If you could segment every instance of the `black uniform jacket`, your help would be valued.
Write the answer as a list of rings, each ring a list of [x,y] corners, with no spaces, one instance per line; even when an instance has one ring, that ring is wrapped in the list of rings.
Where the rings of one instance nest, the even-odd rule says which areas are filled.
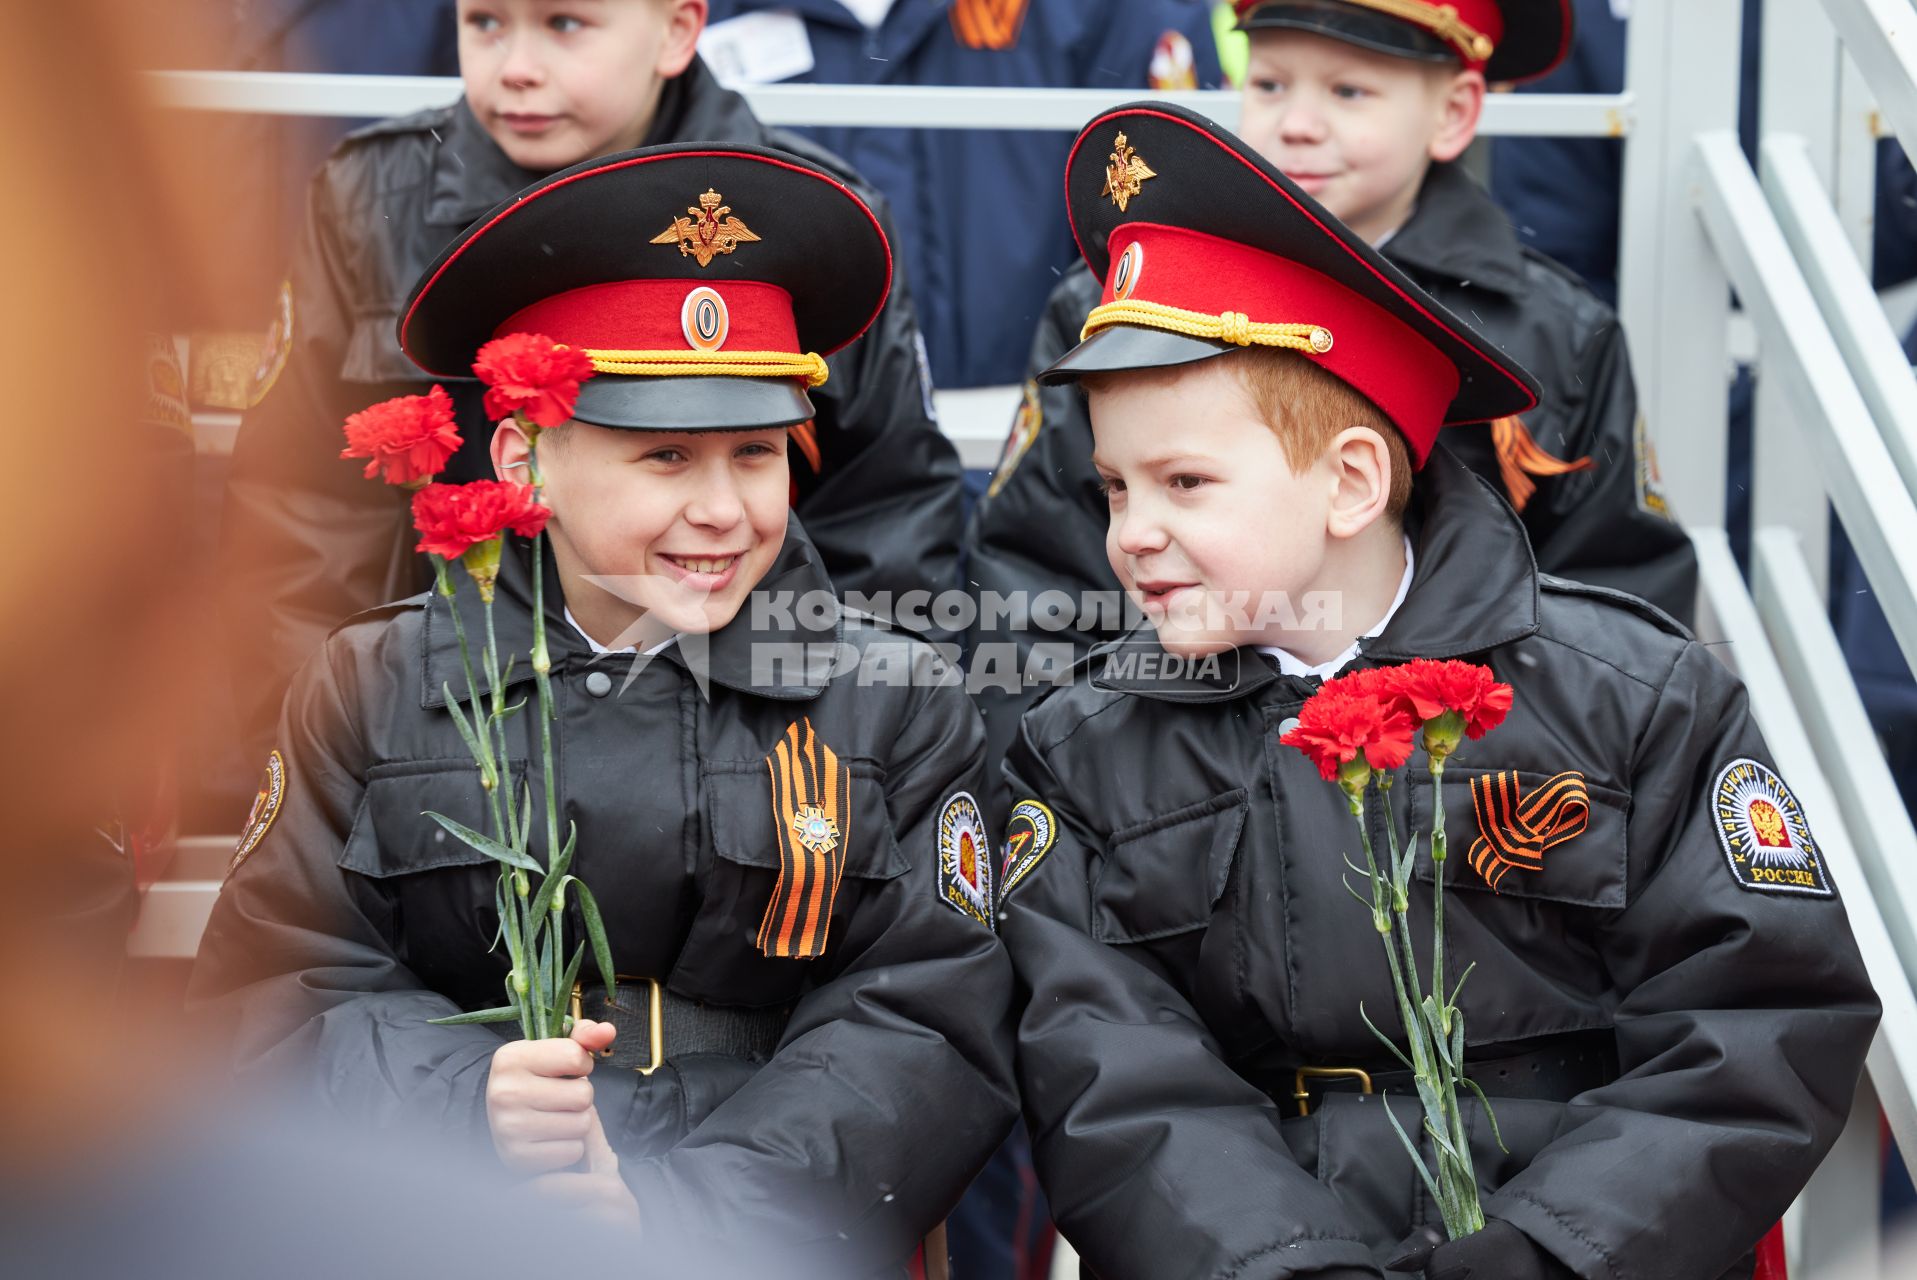
[[[775,1054],[761,1065],[715,1052],[675,1056],[669,1019],[665,1067],[649,1077],[604,1066],[592,1075],[597,1106],[653,1239],[692,1248],[758,1233],[777,1238],[795,1268],[858,1275],[851,1258],[897,1264],[952,1205],[1013,1122],[1008,960],[990,928],[939,896],[939,822],[955,793],[977,793],[984,777],[982,730],[963,690],[928,645],[854,612],[742,614],[710,639],[705,697],[678,642],[628,676],[631,655],[595,656],[565,621],[549,561],[546,627],[552,656],[560,829],[577,822],[576,872],[597,897],[619,973],[663,979],[672,995],[729,1010],[790,1008]],[[490,1026],[431,1027],[426,1019],[503,1003],[506,949],[494,950],[496,865],[433,827],[424,809],[483,826],[478,774],[443,702],[442,681],[462,688],[456,638],[443,599],[426,595],[362,614],[337,630],[294,682],[278,732],[286,789],[277,817],[225,884],[203,939],[191,996],[210,1018],[226,1015],[238,1069],[377,1125],[424,1121],[488,1147],[485,1095],[490,1058],[504,1035]],[[765,958],[754,946],[781,862],[767,759],[792,725],[808,726],[850,769],[842,819],[844,870],[820,959]],[[497,610],[501,653],[519,653],[517,692],[531,697],[528,562],[521,545],[507,554]],[[830,587],[796,523],[760,591],[830,600]],[[540,792],[531,710],[514,720],[515,760]],[[766,646],[809,645],[803,662],[766,666]],[[464,589],[469,635],[482,624],[475,591]],[[584,938],[575,902],[567,938]]]
[[[1486,663],[1516,691],[1507,722],[1454,757],[1444,775],[1449,975],[1476,964],[1461,996],[1473,1074],[1492,1097],[1506,1155],[1469,1099],[1485,1205],[1589,1280],[1700,1280],[1752,1273],[1748,1252],[1801,1188],[1842,1125],[1879,1012],[1838,898],[1744,888],[1718,832],[1712,793],[1724,767],[1742,758],[1770,767],[1739,681],[1676,625],[1629,596],[1539,575],[1517,522],[1492,490],[1439,447],[1414,496],[1415,579],[1405,602],[1356,665],[1455,657]],[[1296,1066],[1392,1066],[1359,1013],[1400,1037],[1387,966],[1366,908],[1346,893],[1342,855],[1364,857],[1341,792],[1279,736],[1317,681],[1281,675],[1253,649],[1235,651],[1244,671],[1170,686],[1104,663],[1097,649],[1074,685],[1050,693],[1025,717],[1005,769],[1014,796],[1048,806],[1058,835],[1048,855],[1010,878],[999,919],[1021,988],[1020,1079],[1040,1175],[1061,1227],[1100,1277],[1291,1277],[1324,1267],[1374,1265],[1415,1225],[1439,1221],[1376,1097],[1330,1090],[1303,1119],[1293,1098]],[[1469,780],[1508,769],[1525,795],[1565,770],[1583,775],[1589,824],[1491,893],[1467,863],[1477,828]],[[1429,832],[1434,790],[1417,754],[1393,793],[1398,827]],[[1422,844],[1409,909],[1428,954],[1431,862]],[[1416,1097],[1404,1082],[1384,1092],[1410,1133],[1418,1132]]]
[[[1381,248],[1382,254],[1536,377],[1543,390],[1540,406],[1523,418],[1536,443],[1560,459],[1593,458],[1593,470],[1539,479],[1522,515],[1541,569],[1549,573],[1633,592],[1687,623],[1694,607],[1697,568],[1689,540],[1662,512],[1648,445],[1638,438],[1638,407],[1624,337],[1614,314],[1563,267],[1520,245],[1505,215],[1466,173],[1451,164],[1433,165],[1411,220]],[[1075,386],[1040,387],[1028,382],[1027,399],[988,495],[975,511],[967,537],[967,577],[980,592],[1111,591],[1117,587],[1104,552],[1107,506],[1091,462],[1093,439],[1083,393]],[[1077,343],[1086,314],[1099,300],[1101,285],[1080,262],[1054,291],[1035,337],[1029,368],[1034,377]],[[988,681],[978,694],[997,759],[1038,689],[1011,692]],[[1447,427],[1441,438],[1472,469],[1503,487],[1489,425]],[[1116,633],[1019,631],[975,629],[973,644],[1071,642],[1081,647]]]
[[[293,345],[285,369],[259,406],[246,415],[236,443],[226,497],[223,537],[229,629],[246,661],[236,666],[240,712],[250,738],[269,731],[292,674],[349,615],[425,588],[431,577],[414,547],[403,493],[361,478],[360,464],[340,461],[344,417],[392,395],[423,393],[432,382],[399,349],[395,328],[411,286],[460,230],[542,176],[513,166],[462,101],[371,126],[346,138],[310,187],[308,217],[289,273],[294,302]],[[961,527],[961,462],[935,422],[914,307],[896,259],[891,299],[864,338],[830,359],[830,380],[810,393],[819,413],[815,433],[792,445],[795,505],[837,588],[870,594],[944,589],[954,582]],[[794,152],[838,175],[877,211],[890,239],[897,241],[882,197],[833,155],[795,135],[767,128],[697,60],[685,74],[667,84],[648,144],[702,140],[763,145]],[[492,478],[487,449],[493,426],[481,409],[478,382],[449,382],[465,443],[445,479]]]

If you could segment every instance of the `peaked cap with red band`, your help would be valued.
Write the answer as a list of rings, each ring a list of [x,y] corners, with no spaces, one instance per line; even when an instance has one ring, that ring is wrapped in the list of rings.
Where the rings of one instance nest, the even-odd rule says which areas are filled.
[[[1182,365],[1260,344],[1294,350],[1367,396],[1401,430],[1421,466],[1443,426],[1491,420],[1535,407],[1538,389],[1531,376],[1427,294],[1242,141],[1203,116],[1169,104],[1148,101],[1118,107],[1094,119],[1077,138],[1067,164],[1067,202],[1077,243],[1089,266],[1105,283],[1102,300],[1087,319],[1084,339],[1039,377],[1043,383],[1070,382],[1087,374]]]
[[[1239,30],[1290,29],[1308,31],[1379,52],[1424,61],[1455,61],[1497,83],[1519,82],[1539,78],[1557,67],[1569,53],[1573,29],[1572,0],[1236,0]]]
[[[786,153],[741,144],[683,144],[618,153],[563,170],[528,188],[474,223],[447,248],[416,284],[399,327],[399,343],[416,364],[435,376],[469,376],[479,347],[507,333],[538,333],[586,352],[596,373],[581,385],[574,418],[605,427],[686,431],[791,426],[815,416],[807,390],[827,377],[823,358],[858,338],[879,314],[889,290],[892,254],[876,217],[861,199],[828,172]]]

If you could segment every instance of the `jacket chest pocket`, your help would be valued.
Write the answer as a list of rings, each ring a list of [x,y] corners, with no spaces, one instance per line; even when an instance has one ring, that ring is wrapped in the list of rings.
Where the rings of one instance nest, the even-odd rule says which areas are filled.
[[[882,771],[875,762],[848,759],[846,795],[838,796],[836,785],[811,792],[778,791],[765,761],[736,765],[708,764],[701,777],[702,803],[712,856],[700,870],[701,902],[672,973],[671,985],[679,994],[724,1005],[765,1006],[789,1003],[800,996],[812,968],[801,956],[814,952],[827,961],[844,941],[859,903],[880,885],[904,874],[910,867],[897,841],[885,799]]]
[[[1092,936],[1097,941],[1116,944],[1140,943],[1207,927],[1227,885],[1247,816],[1248,804],[1244,789],[1235,789],[1212,798],[1171,811],[1114,832],[1091,880]]]
[[[1447,848],[1445,887],[1523,901],[1615,910],[1627,905],[1629,795],[1589,782],[1582,774],[1464,768],[1454,764],[1446,768],[1443,791]],[[1428,884],[1433,880],[1429,843],[1434,787],[1428,771],[1415,770],[1407,778],[1406,820],[1409,831],[1422,833],[1415,876]]]
[[[500,865],[439,827],[425,812],[437,812],[479,830],[488,829],[488,805],[471,760],[435,759],[377,764],[369,770],[364,797],[337,862],[341,869],[367,878],[391,914],[386,932],[401,960],[430,987],[464,1002],[494,1003],[507,965],[503,952],[489,954],[498,926],[495,891]],[[514,790],[524,782],[524,762],[514,762]]]

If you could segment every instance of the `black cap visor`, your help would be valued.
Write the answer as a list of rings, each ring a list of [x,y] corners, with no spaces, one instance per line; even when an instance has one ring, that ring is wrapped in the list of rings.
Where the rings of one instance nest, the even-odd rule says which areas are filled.
[[[1078,344],[1037,377],[1037,381],[1047,386],[1073,383],[1088,375],[1134,369],[1166,368],[1194,363],[1243,348],[1228,342],[1191,337],[1160,330],[1121,324],[1100,330]]]
[[[1281,29],[1297,30],[1317,34],[1380,53],[1422,61],[1461,64],[1460,51],[1440,37],[1405,20],[1333,0],[1273,0],[1249,12],[1238,24],[1238,29],[1247,32]]]
[[[815,410],[799,379],[790,377],[687,376],[641,377],[600,374],[582,383],[573,416],[576,420],[603,427],[633,430],[693,431],[750,430],[794,426],[814,418]]]

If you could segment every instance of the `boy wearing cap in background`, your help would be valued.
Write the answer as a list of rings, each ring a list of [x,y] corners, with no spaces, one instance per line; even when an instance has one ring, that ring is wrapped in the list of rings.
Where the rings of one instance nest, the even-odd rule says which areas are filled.
[[[1026,714],[1006,764],[1014,855],[1001,880],[1000,923],[1020,986],[1019,1074],[1037,1165],[1060,1228],[1099,1277],[1374,1278],[1389,1264],[1439,1280],[1751,1276],[1751,1249],[1808,1179],[1846,1117],[1878,1011],[1822,854],[1752,721],[1740,683],[1664,614],[1623,593],[1538,573],[1520,520],[1446,445],[1456,426],[1528,411],[1536,398],[1530,377],[1234,136],[1183,110],[1146,102],[1106,113],[1082,132],[1067,171],[1068,202],[1081,250],[1105,289],[1079,344],[1043,376],[1087,388],[1112,570],[1149,620]],[[1412,1082],[1369,1031],[1361,1008],[1402,1039],[1374,933],[1344,884],[1353,810],[1304,753],[1279,743],[1325,678],[1418,659],[1469,659],[1515,690],[1508,720],[1450,761],[1447,928],[1453,976],[1475,966],[1462,994],[1465,1071],[1491,1097],[1504,1151],[1474,1099],[1464,1099],[1487,1226],[1449,1242],[1384,1109],[1420,1131]],[[1528,797],[1554,786],[1576,799],[1545,832],[1473,803],[1479,779]],[[1464,856],[1471,835],[1538,845],[1536,864],[1487,884]],[[1429,828],[1434,787],[1419,753],[1401,780],[1398,837]],[[1408,919],[1431,919],[1430,858],[1418,855]]]
[[[1450,434],[1449,445],[1468,467],[1492,481],[1522,517],[1542,570],[1632,592],[1686,622],[1694,610],[1695,560],[1687,538],[1663,510],[1618,320],[1570,272],[1520,244],[1508,220],[1458,163],[1476,133],[1486,82],[1523,81],[1548,73],[1570,46],[1569,0],[1239,0],[1239,27],[1250,34],[1250,63],[1238,134],[1342,221],[1542,383],[1540,405]],[[1032,383],[967,538],[967,578],[983,593],[1110,590],[1098,532],[1103,519],[1082,395],[1071,388]],[[1077,268],[1056,288],[1033,343],[1030,378],[1074,344],[1101,282]],[[994,753],[1002,752],[1038,689],[985,685],[978,694]],[[1079,650],[1102,636],[1077,629],[1049,635],[1014,624],[1002,629],[976,628],[972,646],[1069,641]]]
[[[356,611],[423,589],[429,579],[406,534],[404,504],[337,467],[337,426],[345,416],[389,395],[424,391],[426,382],[393,341],[395,323],[413,280],[467,224],[540,177],[580,162],[636,146],[695,140],[765,145],[800,155],[854,186],[890,228],[890,215],[874,190],[837,159],[803,138],[761,125],[742,98],[719,85],[694,50],[708,13],[706,0],[460,0],[458,49],[464,96],[453,105],[371,125],[349,136],[313,181],[309,214],[287,284],[292,338],[283,373],[241,424],[226,496],[223,534],[225,583],[239,711],[247,752],[264,751],[287,683],[332,627]],[[816,394],[817,423],[795,429],[791,496],[837,589],[871,594],[945,589],[954,578],[961,527],[961,469],[955,450],[935,425],[913,302],[899,280],[883,313],[863,338],[832,359],[833,379]],[[449,471],[459,481],[491,474],[479,387],[464,377],[448,384],[468,443]]]
[[[767,149],[707,145],[640,150],[564,172],[521,193],[458,238],[415,288],[397,340],[432,377],[465,373],[489,339],[538,333],[592,359],[569,421],[541,433],[535,457],[551,513],[540,600],[528,543],[510,539],[496,589],[500,661],[516,653],[514,699],[529,690],[534,610],[543,614],[555,703],[558,830],[578,826],[573,871],[595,890],[626,1000],[641,1002],[609,1046],[605,993],[587,986],[573,1040],[505,1041],[487,1025],[432,1026],[430,1019],[495,1005],[510,961],[493,948],[496,863],[436,831],[422,809],[478,824],[482,789],[442,690],[458,687],[463,634],[491,636],[474,592],[423,595],[362,614],[333,633],[290,691],[264,790],[204,936],[192,997],[231,1021],[238,1069],[373,1125],[413,1124],[496,1149],[509,1170],[535,1174],[572,1166],[602,1127],[625,1186],[594,1164],[588,1199],[635,1204],[652,1256],[692,1265],[769,1248],[801,1275],[896,1274],[1010,1127],[1009,969],[991,928],[988,844],[975,798],[983,784],[982,728],[953,674],[926,644],[839,605],[812,544],[788,510],[788,433],[812,419],[827,361],[881,315],[893,260],[875,214],[827,170]],[[510,419],[489,435],[494,472],[508,481],[530,473],[536,438]],[[519,761],[538,755],[536,714],[509,722]]]

